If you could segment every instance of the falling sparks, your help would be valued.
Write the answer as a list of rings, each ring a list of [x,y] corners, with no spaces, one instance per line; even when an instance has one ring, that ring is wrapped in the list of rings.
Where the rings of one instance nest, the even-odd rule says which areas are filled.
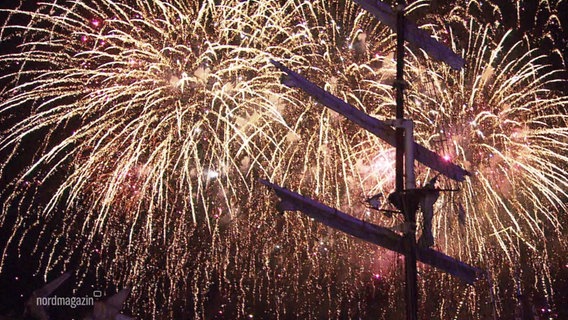
[[[127,305],[132,313],[155,318],[288,318],[351,318],[399,314],[402,303],[400,257],[328,229],[298,214],[277,215],[273,198],[255,181],[262,176],[368,221],[397,229],[401,218],[368,211],[363,203],[368,195],[391,192],[394,180],[394,152],[388,146],[299,92],[280,85],[280,73],[269,65],[269,58],[284,59],[287,65],[351,104],[382,120],[393,117],[394,35],[354,4],[301,1],[126,1],[98,0],[41,4],[36,13],[9,9],[0,36],[19,41],[18,53],[0,55],[0,64],[7,69],[0,91],[0,176],[2,180],[0,226],[8,234],[1,244],[0,270],[10,268],[24,252],[38,260],[35,272],[46,276],[56,270],[75,269],[79,283],[134,287]],[[516,304],[512,291],[498,282],[500,278],[513,278],[520,262],[532,268],[523,274],[527,292],[547,303],[542,312],[552,313],[556,295],[551,288],[552,265],[568,248],[562,235],[567,195],[568,98],[550,88],[563,81],[560,72],[546,65],[546,59],[527,38],[514,39],[514,32],[473,19],[467,11],[475,2],[455,8],[447,22],[432,17],[431,31],[467,58],[467,67],[457,73],[414,52],[408,56],[408,113],[416,122],[416,140],[473,173],[463,184],[441,181],[442,188],[460,191],[443,193],[436,206],[434,224],[437,249],[490,271],[490,280],[468,288],[425,266],[420,266],[423,317],[453,318],[465,313],[476,319],[494,308],[503,319],[509,317],[508,304]],[[419,181],[429,181],[433,173],[418,167]],[[501,302],[490,301],[490,293],[496,292]]]

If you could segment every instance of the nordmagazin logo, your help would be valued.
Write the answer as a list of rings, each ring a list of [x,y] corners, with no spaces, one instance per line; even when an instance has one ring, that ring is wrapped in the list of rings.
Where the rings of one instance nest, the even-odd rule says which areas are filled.
[[[79,297],[64,297],[54,296],[50,297],[36,297],[36,306],[67,306],[73,308],[80,306],[90,306],[94,305],[94,297],[89,296]],[[94,292],[93,296],[97,296],[96,292]]]

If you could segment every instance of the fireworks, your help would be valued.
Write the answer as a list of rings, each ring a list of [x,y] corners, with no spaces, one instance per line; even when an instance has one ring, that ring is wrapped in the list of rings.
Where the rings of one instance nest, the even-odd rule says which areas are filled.
[[[530,40],[514,41],[511,32],[500,32],[487,26],[481,26],[470,19],[464,27],[471,31],[464,54],[468,57],[468,71],[455,74],[438,69],[436,74],[429,72],[416,72],[413,83],[420,83],[419,88],[409,98],[416,109],[417,131],[421,132],[423,141],[453,160],[461,163],[473,174],[472,178],[462,185],[460,194],[447,195],[438,212],[460,213],[469,219],[464,229],[455,229],[455,218],[438,216],[439,228],[438,238],[444,239],[446,248],[456,255],[485,264],[491,274],[508,273],[517,287],[521,286],[518,273],[522,267],[525,278],[530,276],[550,304],[553,292],[543,284],[552,282],[549,264],[566,245],[562,235],[562,222],[566,207],[566,143],[568,136],[566,109],[568,102],[566,97],[556,96],[548,89],[563,76],[543,62],[547,58],[530,49]],[[493,258],[496,250],[506,267],[496,267],[496,263],[485,260]],[[455,84],[461,90],[451,90],[444,85],[448,83]],[[466,246],[466,241],[473,241],[476,245]],[[455,247],[456,240],[463,241],[461,245]],[[428,112],[417,112],[425,108]]]
[[[357,317],[375,313],[387,317],[400,311],[402,296],[398,288],[400,263],[397,257],[330,230],[299,215],[277,216],[272,197],[255,182],[258,177],[268,178],[362,218],[387,226],[395,226],[401,221],[365,212],[364,197],[393,189],[393,149],[300,93],[279,85],[279,74],[268,62],[269,58],[286,59],[286,64],[357,107],[383,120],[393,116],[393,35],[355,5],[292,1],[125,1],[97,0],[44,4],[34,13],[12,10],[0,33],[3,39],[22,43],[15,54],[2,54],[0,61],[8,70],[0,102],[3,134],[0,138],[0,173],[3,180],[1,225],[9,234],[1,244],[0,271],[18,261],[12,251],[37,257],[37,272],[47,277],[60,270],[75,268],[78,285],[96,280],[98,286],[134,286],[128,307],[135,314],[163,318],[188,317],[243,317],[253,315],[276,317]],[[530,259],[536,281],[550,281],[549,261],[567,247],[561,239],[557,245],[543,241],[552,235],[560,237],[566,209],[566,98],[547,90],[560,76],[546,66],[526,41],[509,41],[511,34],[471,21],[458,9],[446,34],[437,22],[431,27],[467,57],[468,66],[458,74],[422,57],[418,52],[410,55],[407,77],[411,82],[407,98],[410,115],[417,121],[416,139],[475,173],[461,188],[461,192],[443,195],[437,208],[435,237],[439,248],[468,262],[491,269],[494,278],[516,271],[515,264],[524,259]],[[487,300],[475,294],[492,286],[486,283],[478,289],[460,287],[450,296],[442,289],[427,293],[448,304],[465,306],[456,312],[475,314]],[[422,312],[456,317],[455,311],[436,309],[424,299]],[[421,280],[426,285],[442,277],[428,270]],[[534,288],[553,302],[549,286]],[[456,220],[459,212],[465,214],[466,224],[461,228]],[[432,174],[420,168],[418,177],[424,182]],[[513,299],[496,284],[497,295]]]

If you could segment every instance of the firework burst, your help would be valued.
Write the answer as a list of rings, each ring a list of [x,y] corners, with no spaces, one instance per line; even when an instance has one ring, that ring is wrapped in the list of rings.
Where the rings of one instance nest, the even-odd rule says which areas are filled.
[[[294,1],[125,1],[96,0],[47,3],[34,12],[11,10],[1,33],[3,40],[16,36],[21,44],[16,53],[1,55],[0,62],[13,71],[5,75],[0,110],[4,130],[0,140],[2,188],[2,228],[10,233],[2,243],[1,269],[16,262],[10,252],[37,257],[36,271],[46,276],[61,269],[75,268],[79,284],[97,281],[101,286],[126,285],[134,287],[129,306],[133,313],[160,318],[191,316],[198,318],[259,316],[316,318],[357,317],[373,313],[387,317],[400,311],[397,269],[400,265],[397,257],[329,230],[298,215],[276,216],[271,197],[257,186],[256,177],[268,178],[373,222],[388,226],[398,225],[399,219],[370,215],[361,204],[366,195],[389,192],[393,186],[393,151],[381,142],[306,97],[279,84],[279,73],[268,65],[268,58],[276,57],[362,110],[383,119],[392,117],[394,65],[392,60],[393,36],[351,2],[340,4]],[[469,262],[486,266],[501,262],[491,271],[507,273],[520,258],[520,242],[543,254],[534,256],[534,265],[551,260],[554,252],[541,242],[548,231],[560,236],[565,197],[566,99],[546,90],[557,79],[523,43],[496,42],[493,29],[459,24],[452,29],[468,35],[466,45],[452,38],[457,49],[464,48],[470,67],[458,74],[423,60],[419,53],[411,56],[407,73],[412,82],[408,97],[411,114],[417,118],[417,139],[467,167],[474,175],[459,194],[444,195],[438,207],[449,214],[437,215],[437,238],[441,248]],[[482,300],[473,289],[459,287],[451,298],[440,289],[441,300],[453,305],[468,301],[468,314],[475,314]],[[461,205],[468,221],[461,229],[454,218]],[[425,313],[455,316],[457,312],[425,307]],[[551,279],[547,266],[536,274],[538,280]],[[419,177],[425,181],[431,173],[420,170]],[[383,279],[391,271],[393,281]],[[424,275],[424,283],[436,280]]]
[[[568,98],[550,91],[559,82],[563,83],[565,74],[547,64],[548,58],[531,47],[532,41],[527,37],[517,41],[512,33],[467,19],[457,22],[452,29],[456,34],[469,29],[468,41],[463,51],[469,63],[464,71],[456,73],[428,64],[428,70],[412,69],[414,89],[409,95],[409,103],[414,110],[417,128],[423,143],[437,150],[447,158],[462,164],[472,175],[457,194],[446,194],[438,209],[438,237],[447,251],[464,259],[485,265],[497,280],[505,275],[514,281],[517,288],[521,286],[519,273],[523,266],[530,266],[524,276],[539,284],[528,292],[552,305],[553,290],[546,283],[552,283],[550,267],[559,258],[566,246],[563,235],[568,181],[566,177],[566,144],[568,140],[567,117]],[[457,228],[456,220],[460,220],[463,227]],[[452,39],[452,46],[459,47],[456,42]],[[509,299],[520,293],[511,293]]]

